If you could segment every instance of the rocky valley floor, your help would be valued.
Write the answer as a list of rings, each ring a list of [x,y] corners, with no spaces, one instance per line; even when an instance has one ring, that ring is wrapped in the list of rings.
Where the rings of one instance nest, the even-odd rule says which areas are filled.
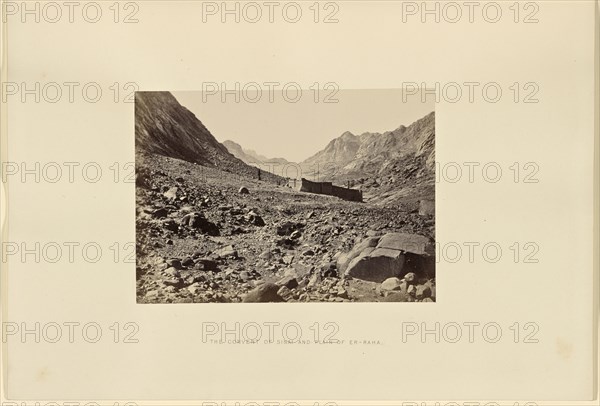
[[[432,248],[434,239],[434,217],[420,215],[414,202],[385,207],[372,204],[343,201],[335,197],[305,193],[264,181],[260,181],[180,160],[152,154],[138,153],[136,160],[137,303],[276,302],[372,302],[376,301],[435,302],[435,278]]]

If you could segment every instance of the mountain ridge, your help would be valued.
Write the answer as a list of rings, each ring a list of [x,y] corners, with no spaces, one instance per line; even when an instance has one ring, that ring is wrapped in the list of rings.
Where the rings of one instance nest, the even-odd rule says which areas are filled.
[[[379,204],[394,203],[403,199],[434,199],[435,131],[435,112],[431,112],[408,126],[402,125],[393,130],[382,133],[365,132],[359,135],[355,135],[348,131],[329,142],[325,148],[299,164],[303,170],[303,177],[326,181],[358,187],[365,193],[366,199]]]
[[[268,166],[269,170],[279,174],[283,177],[294,176],[315,181],[327,181],[361,189],[365,194],[366,199],[377,204],[394,204],[402,200],[434,200],[435,128],[435,112],[432,112],[406,126],[402,124],[393,130],[384,132],[364,132],[358,136],[347,130],[339,136],[329,141],[324,148],[303,161],[296,163],[285,161],[282,166],[272,165],[272,161],[232,141],[225,141],[224,144],[232,154],[249,164]],[[285,164],[291,164],[300,170],[298,174]],[[283,168],[287,168],[287,173],[283,173]]]
[[[135,93],[135,146],[136,154],[150,153],[178,159],[235,173],[253,178],[258,177],[258,171],[230,153],[226,147],[217,140],[201,121],[188,109],[180,104],[170,92],[162,91],[144,91]],[[282,178],[266,173],[263,179],[279,182]]]
[[[343,172],[349,172],[353,169],[357,169],[365,166],[366,159],[378,162],[388,159],[394,159],[419,152],[419,154],[428,154],[433,151],[434,121],[435,113],[431,112],[422,118],[414,122],[409,126],[401,125],[396,129],[382,133],[372,132],[365,132],[359,135],[355,135],[348,131],[330,141],[325,148],[300,163],[301,166],[308,166],[318,164],[326,165],[336,164],[338,176]],[[334,173],[327,173],[322,176],[335,178]],[[426,165],[431,166],[432,160]]]

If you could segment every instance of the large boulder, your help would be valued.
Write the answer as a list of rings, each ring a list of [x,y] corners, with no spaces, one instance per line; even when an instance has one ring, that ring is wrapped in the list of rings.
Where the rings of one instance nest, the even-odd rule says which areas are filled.
[[[344,272],[347,268],[349,264],[353,259],[362,254],[363,256],[366,255],[375,249],[379,241],[380,237],[370,237],[365,239],[354,247],[349,253],[341,254],[338,258],[337,263],[337,267],[340,272]]]
[[[396,277],[401,275],[401,271],[403,267],[405,259],[402,251],[383,248],[376,248],[365,255],[361,254],[351,261],[346,271],[346,275],[363,280],[375,282],[382,282],[391,277]]]
[[[277,230],[276,231],[278,236],[288,236],[292,235],[292,233],[304,227],[304,223],[298,223],[287,221],[285,221],[277,226]]]
[[[400,278],[409,272],[415,272],[427,275],[431,273],[434,265],[434,244],[429,238],[415,234],[397,233],[388,233],[381,237],[370,237],[355,246],[349,253],[340,255],[338,259],[338,268],[347,276],[363,280],[380,283],[389,278]]]
[[[377,245],[378,248],[384,248],[402,251],[419,255],[434,255],[434,244],[426,237],[414,234],[400,233],[389,233],[382,236]]]

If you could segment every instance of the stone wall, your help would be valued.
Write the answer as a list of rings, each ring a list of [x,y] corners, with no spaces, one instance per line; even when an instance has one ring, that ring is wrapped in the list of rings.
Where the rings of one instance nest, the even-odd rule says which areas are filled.
[[[330,182],[312,182],[302,177],[299,190],[305,192],[330,195],[346,200],[362,202],[362,192],[359,190],[335,186]]]
[[[346,200],[362,202],[362,191],[355,189],[351,189],[335,186],[333,186],[333,195]]]

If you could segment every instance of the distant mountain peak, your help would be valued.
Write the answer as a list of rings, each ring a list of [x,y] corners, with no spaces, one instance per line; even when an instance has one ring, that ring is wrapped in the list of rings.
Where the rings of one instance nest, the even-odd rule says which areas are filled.
[[[435,113],[431,112],[408,126],[401,125],[394,130],[382,133],[366,132],[357,137],[348,131],[329,142],[325,148],[299,164],[306,172],[308,178],[338,182],[352,181],[369,182],[365,179],[374,180],[376,185],[385,185],[380,189],[376,186],[376,193],[383,193],[391,199],[404,193],[411,187],[421,188],[424,194],[429,192],[434,173]],[[415,173],[420,175],[418,182],[411,178]]]
[[[259,154],[255,151],[251,149],[246,149],[240,145],[240,144],[230,140],[227,140],[222,143],[228,150],[232,154],[237,158],[250,165],[273,164],[284,165],[290,162],[285,159],[279,157],[275,158],[269,158],[263,155]]]

